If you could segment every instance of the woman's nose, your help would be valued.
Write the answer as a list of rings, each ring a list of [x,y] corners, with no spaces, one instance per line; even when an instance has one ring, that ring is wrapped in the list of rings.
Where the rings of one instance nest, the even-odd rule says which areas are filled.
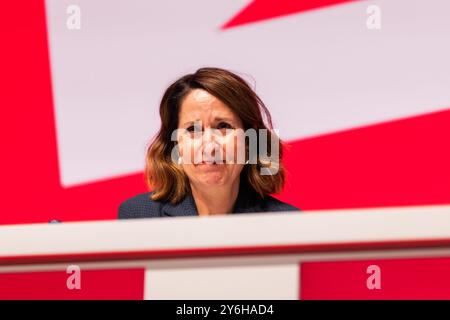
[[[214,143],[218,141],[217,132],[212,128],[206,128],[203,133],[203,142],[206,143]]]
[[[203,135],[203,141],[202,139],[203,144],[203,148],[204,152],[212,155],[214,157],[215,153],[216,148],[220,147],[220,143],[218,138],[214,132],[214,129],[205,129]]]

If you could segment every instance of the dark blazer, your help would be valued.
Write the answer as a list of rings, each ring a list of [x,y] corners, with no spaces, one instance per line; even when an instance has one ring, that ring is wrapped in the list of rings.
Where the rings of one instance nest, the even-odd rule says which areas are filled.
[[[163,217],[190,216],[198,216],[197,208],[191,192],[181,201],[176,204],[172,204],[168,202],[158,201],[154,201],[149,198],[152,192],[148,192],[133,197],[125,201],[119,206],[118,219],[142,218]],[[276,212],[277,211],[299,211],[299,209],[293,206],[278,200],[268,195],[263,199],[251,192],[244,191],[239,192],[232,214],[243,213]]]

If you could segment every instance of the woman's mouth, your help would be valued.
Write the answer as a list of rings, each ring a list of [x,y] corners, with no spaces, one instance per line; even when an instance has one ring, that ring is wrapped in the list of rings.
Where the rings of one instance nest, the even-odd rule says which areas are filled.
[[[217,165],[217,163],[213,161],[214,162],[203,161],[198,165]]]
[[[218,163],[214,161],[203,161],[197,165],[205,168],[213,168],[217,167],[222,163]]]

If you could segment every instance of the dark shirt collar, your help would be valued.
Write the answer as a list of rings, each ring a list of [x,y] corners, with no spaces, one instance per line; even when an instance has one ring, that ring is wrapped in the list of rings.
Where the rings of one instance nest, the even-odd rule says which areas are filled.
[[[261,201],[258,196],[255,192],[251,191],[246,187],[241,185],[239,191],[232,213],[233,214],[243,213],[262,212]],[[184,199],[174,205],[168,202],[163,205],[162,210],[163,215],[168,216],[198,216],[198,213],[194,198],[193,197],[191,192],[189,192]]]

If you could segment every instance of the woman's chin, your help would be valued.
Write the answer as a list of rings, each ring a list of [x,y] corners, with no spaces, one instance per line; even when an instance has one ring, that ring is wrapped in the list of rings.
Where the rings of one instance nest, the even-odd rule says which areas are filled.
[[[220,186],[223,185],[223,181],[222,177],[213,177],[206,179],[202,179],[201,183],[206,186],[212,187],[216,186]]]
[[[199,181],[202,185],[211,187],[216,186],[220,186],[224,184],[223,181],[224,183],[223,175],[220,173],[219,172],[215,173],[210,172],[204,174],[198,179]]]

